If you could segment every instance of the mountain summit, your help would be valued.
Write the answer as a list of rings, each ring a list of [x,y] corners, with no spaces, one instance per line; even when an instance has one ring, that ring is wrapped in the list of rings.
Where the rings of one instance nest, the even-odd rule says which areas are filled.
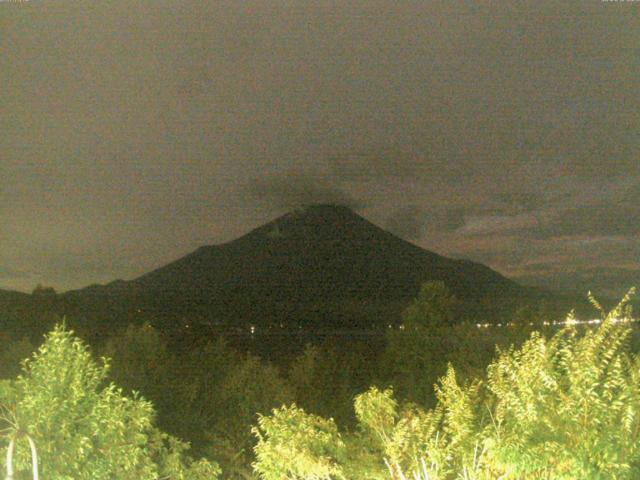
[[[442,280],[455,294],[475,310],[490,300],[519,294],[522,290],[518,285],[485,266],[474,262],[450,259],[416,246],[382,229],[344,206],[321,204],[296,209],[228,243],[202,247],[180,259],[131,281],[121,281],[102,287],[91,287],[91,296],[111,296],[127,298],[145,310],[164,316],[196,316],[204,320],[233,325],[242,324],[282,323],[313,327],[337,327],[378,326],[388,323],[390,315],[396,316],[417,293],[422,283],[432,280]],[[81,296],[89,290],[75,292]]]

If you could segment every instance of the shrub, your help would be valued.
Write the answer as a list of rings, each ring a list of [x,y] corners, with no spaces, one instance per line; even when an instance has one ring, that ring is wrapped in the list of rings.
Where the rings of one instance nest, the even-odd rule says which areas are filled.
[[[56,326],[32,358],[23,362],[23,372],[16,380],[4,382],[0,391],[5,435],[0,444],[5,448],[10,439],[28,434],[35,442],[40,460],[40,470],[44,478],[69,479],[155,479],[162,477],[177,479],[216,479],[218,468],[205,461],[193,462],[185,456],[188,445],[158,430],[154,425],[154,409],[150,403],[136,395],[127,398],[114,384],[105,384],[109,361],[95,362],[86,346],[63,326]],[[17,472],[31,471],[27,442],[21,438],[16,458]]]
[[[255,448],[256,460],[254,468],[263,480],[322,480],[345,479],[340,463],[345,458],[345,446],[332,419],[326,420],[314,415],[308,414],[295,405],[272,410],[272,416],[259,416],[258,425],[253,430],[258,439],[258,443]]]
[[[493,480],[497,478],[505,480],[640,479],[640,355],[630,350],[631,327],[618,319],[630,317],[630,292],[596,330],[578,328],[570,324],[548,339],[535,331],[522,346],[498,350],[498,356],[488,367],[484,378],[461,382],[451,364],[436,387],[437,405],[427,412],[411,404],[399,405],[390,389],[381,391],[374,387],[354,400],[359,429],[340,437],[333,422],[310,416],[296,408],[274,411],[273,417],[260,417],[257,470],[265,478],[317,478],[379,479],[382,471],[395,480],[411,477],[424,480]],[[297,463],[311,467],[290,476]]]

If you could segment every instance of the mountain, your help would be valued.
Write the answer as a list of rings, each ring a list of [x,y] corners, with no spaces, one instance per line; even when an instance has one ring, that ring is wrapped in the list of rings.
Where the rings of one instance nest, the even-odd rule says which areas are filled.
[[[4,290],[0,290],[0,338],[7,334],[16,338],[31,337],[35,342],[41,340],[42,336],[54,323],[53,316],[57,309],[55,292],[50,296],[48,291],[43,295],[33,294]]]
[[[249,290],[281,300],[308,301],[319,298],[412,298],[420,284],[429,279],[442,279],[457,293],[467,296],[478,296],[497,289],[509,291],[518,290],[517,285],[483,265],[467,261],[449,259],[411,244],[372,224],[346,207],[330,205],[317,205],[296,210],[252,231],[236,240],[223,245],[203,247],[181,259],[135,280],[137,286],[155,290],[178,290],[209,289],[212,293],[219,289]]]
[[[28,299],[30,295],[25,293],[14,291],[8,290],[4,290],[0,289],[0,304],[7,302],[12,303],[16,301]]]
[[[423,282],[441,279],[464,304],[463,312],[488,319],[496,318],[504,308],[511,309],[516,301],[529,296],[529,291],[485,266],[471,261],[450,259],[423,249],[380,228],[346,207],[335,205],[313,205],[292,211],[228,243],[202,247],[182,258],[131,281],[118,281],[102,286],[96,285],[63,295],[69,308],[95,308],[129,318],[145,317],[166,322],[185,321],[236,326],[257,325],[278,325],[316,329],[378,327],[398,321],[400,313],[417,293]]]

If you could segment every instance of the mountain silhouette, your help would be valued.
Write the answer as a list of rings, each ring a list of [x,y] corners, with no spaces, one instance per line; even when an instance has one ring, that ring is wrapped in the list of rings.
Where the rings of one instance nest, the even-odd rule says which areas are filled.
[[[467,314],[494,317],[507,299],[511,301],[526,295],[525,289],[482,264],[447,258],[419,247],[384,230],[344,206],[323,204],[298,208],[228,243],[202,247],[188,255],[131,281],[116,281],[104,286],[96,285],[64,295],[79,305],[100,304],[135,317],[136,312],[171,322],[176,318],[191,318],[199,322],[237,326],[248,325],[279,325],[301,328],[341,328],[380,327],[399,319],[399,314],[426,281],[442,280],[462,303]]]

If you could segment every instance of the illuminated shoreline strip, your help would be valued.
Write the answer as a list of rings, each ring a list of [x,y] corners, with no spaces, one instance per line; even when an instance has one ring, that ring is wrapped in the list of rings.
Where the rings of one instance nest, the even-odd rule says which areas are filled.
[[[541,326],[559,326],[576,325],[599,324],[604,321],[601,319],[579,320],[577,319],[569,319],[561,321],[543,321]],[[506,326],[512,327],[517,325],[517,323],[511,322],[504,324],[500,323],[496,324],[488,323],[476,323],[477,328],[499,327]],[[611,320],[614,323],[634,323],[638,320],[631,318],[615,318]],[[541,325],[538,323],[529,322],[529,326],[534,326]]]

